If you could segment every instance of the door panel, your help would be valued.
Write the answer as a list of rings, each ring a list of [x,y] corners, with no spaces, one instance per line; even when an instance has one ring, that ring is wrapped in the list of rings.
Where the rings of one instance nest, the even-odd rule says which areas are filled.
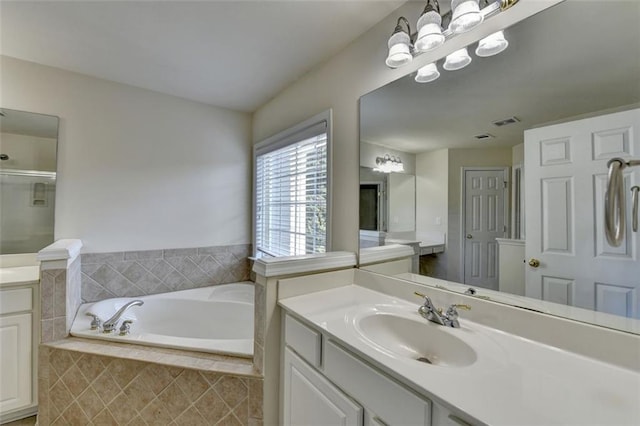
[[[498,290],[498,252],[496,238],[505,236],[505,187],[506,173],[504,168],[477,170],[464,170],[463,183],[464,205],[463,254],[464,282],[470,285]]]
[[[540,260],[540,267],[526,267],[526,295],[550,301],[632,317],[640,318],[640,263],[638,259],[639,235],[631,231],[630,187],[639,182],[640,168],[629,168],[624,171],[627,220],[625,239],[620,247],[612,247],[607,243],[604,232],[604,197],[607,181],[607,162],[611,157],[634,158],[640,157],[640,110],[637,109],[525,131],[525,192],[527,209],[526,234],[526,257]]]

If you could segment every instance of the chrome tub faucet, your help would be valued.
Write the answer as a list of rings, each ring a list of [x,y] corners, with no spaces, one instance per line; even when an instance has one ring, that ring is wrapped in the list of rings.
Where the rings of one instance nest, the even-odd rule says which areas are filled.
[[[109,333],[115,330],[120,319],[125,312],[133,306],[140,306],[145,303],[141,300],[134,300],[129,302],[123,306],[109,319],[102,324],[102,328],[104,333]],[[126,327],[128,333],[128,326],[131,322],[130,320]]]

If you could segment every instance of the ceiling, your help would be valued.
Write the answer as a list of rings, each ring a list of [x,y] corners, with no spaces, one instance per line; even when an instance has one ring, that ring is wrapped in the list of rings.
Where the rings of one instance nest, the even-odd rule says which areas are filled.
[[[219,1],[14,1],[1,0],[0,5],[0,22],[1,54],[227,108],[250,112],[255,110],[308,71],[327,60],[402,4],[406,0],[355,0]]]
[[[481,58],[474,55],[475,43],[470,50],[473,62],[462,70],[450,72],[442,70],[442,61],[437,62],[442,76],[434,82],[422,84],[414,82],[415,73],[364,96],[361,100],[361,140],[407,152],[415,153],[444,148],[486,148],[512,146],[523,142],[523,130],[580,115],[640,102],[640,1],[588,2],[568,0],[520,23],[504,32],[510,44],[507,50],[495,57]],[[512,116],[519,117],[519,123],[498,128],[491,122]],[[487,132],[496,137],[479,141],[473,136]]]

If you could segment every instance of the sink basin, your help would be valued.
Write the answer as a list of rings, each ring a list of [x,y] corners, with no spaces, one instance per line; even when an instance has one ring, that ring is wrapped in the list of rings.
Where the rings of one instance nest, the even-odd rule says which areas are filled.
[[[428,322],[420,318],[416,320],[391,313],[374,313],[359,318],[355,323],[358,331],[364,339],[378,348],[395,356],[409,359],[426,364],[454,367],[463,367],[474,363],[478,357],[472,347],[454,335],[457,330]]]

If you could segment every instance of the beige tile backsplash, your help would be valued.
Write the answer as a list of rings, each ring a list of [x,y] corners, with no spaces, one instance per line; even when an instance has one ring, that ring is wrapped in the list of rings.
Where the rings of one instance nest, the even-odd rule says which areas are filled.
[[[82,254],[82,298],[86,303],[114,297],[132,297],[249,280],[250,272],[248,256],[252,253],[250,244],[207,247],[106,253],[90,253]]]

